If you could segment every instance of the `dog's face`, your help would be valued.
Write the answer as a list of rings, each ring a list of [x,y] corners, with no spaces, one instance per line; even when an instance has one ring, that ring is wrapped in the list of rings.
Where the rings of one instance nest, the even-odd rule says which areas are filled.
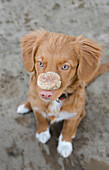
[[[70,42],[68,41],[71,41],[70,37],[65,36],[51,33],[51,34],[52,35],[48,34],[45,40],[44,39],[42,45],[41,43],[36,53],[35,58],[35,69],[37,73],[37,80],[41,82],[38,83],[39,87],[38,85],[39,92],[42,98],[44,98],[44,97],[51,100],[57,99],[66,89],[71,83],[71,81],[75,75],[78,62],[76,56],[72,56],[73,51],[71,47],[70,46]],[[43,81],[43,85],[41,86],[42,81]],[[46,73],[47,74],[42,74],[42,73]],[[47,94],[49,95],[47,98]],[[56,81],[56,83],[53,82]],[[44,79],[45,81],[42,80]]]
[[[101,51],[101,48],[96,44],[90,40],[86,39],[82,37],[74,37],[72,36],[48,32],[44,30],[40,30],[42,31],[33,32],[25,36],[22,40],[22,53],[24,65],[27,71],[31,72],[35,70],[36,71],[37,79],[36,85],[38,90],[38,93],[42,100],[47,101],[55,100],[56,99],[70,87],[74,81],[75,77],[81,81],[86,81],[90,79],[93,75],[96,70],[98,63],[99,59],[101,55],[99,51]]]

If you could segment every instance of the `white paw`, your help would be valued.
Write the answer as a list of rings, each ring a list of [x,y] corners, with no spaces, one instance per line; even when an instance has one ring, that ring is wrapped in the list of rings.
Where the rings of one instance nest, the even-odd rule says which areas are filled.
[[[61,136],[60,134],[59,141],[57,149],[58,153],[60,153],[62,157],[63,156],[65,158],[66,158],[71,155],[72,151],[73,151],[72,144],[71,142],[62,141],[62,135]]]
[[[76,135],[74,135],[73,137],[72,135],[72,140],[76,138]]]
[[[50,134],[49,129],[47,129],[47,131],[39,133],[41,134],[36,133],[36,138],[37,138],[39,142],[44,143],[45,143],[50,139],[51,135]]]
[[[19,106],[18,105],[17,112],[18,113],[23,114],[29,112],[29,109],[24,106],[26,105],[23,104]]]

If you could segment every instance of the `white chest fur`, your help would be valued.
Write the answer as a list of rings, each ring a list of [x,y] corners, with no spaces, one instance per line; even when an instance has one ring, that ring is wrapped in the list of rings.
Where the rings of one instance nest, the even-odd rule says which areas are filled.
[[[52,123],[55,122],[57,122],[63,120],[69,119],[77,115],[77,113],[73,112],[75,113],[72,113],[64,111],[60,111],[62,106],[62,102],[61,101],[59,102],[55,101],[51,101],[53,102],[49,105],[47,113],[43,112],[42,112],[36,107],[32,109],[35,110],[39,112],[41,115],[42,113],[42,115],[44,118],[54,116],[54,119]]]
[[[62,106],[62,102],[53,101],[51,105],[49,107],[48,116],[54,116],[55,118],[52,123],[55,122],[61,121],[62,120],[69,119],[77,115],[77,113],[71,113],[64,111],[61,112],[60,110]]]
[[[77,113],[71,113],[63,111],[63,112],[58,113],[56,117],[55,118],[52,123],[60,121],[69,119],[77,115]]]
[[[49,107],[49,111],[48,111],[50,116],[51,113],[51,116],[55,114],[55,113],[59,113],[62,105],[62,104],[61,100],[60,102],[54,101],[53,100]]]

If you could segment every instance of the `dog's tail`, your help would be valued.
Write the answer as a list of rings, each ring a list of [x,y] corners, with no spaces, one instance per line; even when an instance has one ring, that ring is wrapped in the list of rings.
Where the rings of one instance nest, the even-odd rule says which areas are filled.
[[[97,77],[105,72],[109,71],[109,60],[108,62],[104,62],[106,63],[100,65],[97,70],[93,77],[85,83],[86,88],[91,82],[93,82],[96,78]]]

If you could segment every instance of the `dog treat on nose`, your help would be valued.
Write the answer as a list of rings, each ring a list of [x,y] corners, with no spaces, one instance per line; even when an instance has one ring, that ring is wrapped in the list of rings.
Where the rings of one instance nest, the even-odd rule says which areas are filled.
[[[46,73],[41,73],[38,77],[37,83],[40,88],[46,90],[51,90],[58,89],[60,87],[61,83],[60,77],[57,73],[53,72],[48,72]]]

